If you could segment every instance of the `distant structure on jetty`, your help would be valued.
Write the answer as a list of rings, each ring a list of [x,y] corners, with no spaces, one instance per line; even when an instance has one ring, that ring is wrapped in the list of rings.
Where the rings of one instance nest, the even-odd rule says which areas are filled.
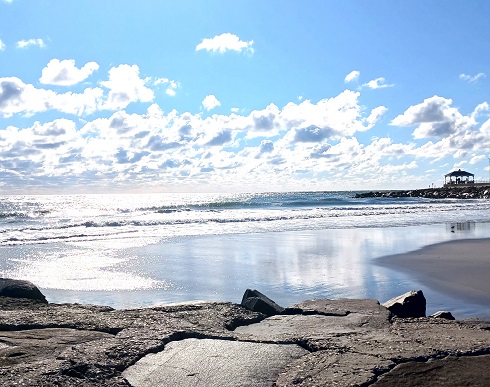
[[[458,185],[474,184],[474,174],[458,169],[457,171],[453,171],[445,175],[444,187]]]
[[[402,190],[382,191],[360,192],[355,194],[354,198],[368,198],[383,197],[390,198],[413,197],[418,197],[436,199],[490,199],[490,182],[481,182],[475,183],[474,174],[459,169],[445,175],[445,179],[444,186],[439,188],[434,187],[426,189]]]

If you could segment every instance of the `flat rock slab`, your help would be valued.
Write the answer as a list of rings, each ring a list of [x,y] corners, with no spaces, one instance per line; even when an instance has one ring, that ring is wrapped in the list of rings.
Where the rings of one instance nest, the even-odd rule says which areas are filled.
[[[235,333],[242,335],[247,335],[243,338],[260,341],[274,341],[278,342],[291,341],[303,341],[306,339],[312,340],[319,338],[325,338],[330,336],[343,335],[362,333],[372,330],[369,323],[373,317],[362,314],[358,313],[350,313],[344,316],[306,315],[283,315],[270,317],[258,323],[248,325],[236,328]],[[378,319],[374,317],[377,324],[376,329],[380,329]],[[384,328],[388,329],[388,325]]]
[[[382,372],[387,371],[394,366],[393,362],[381,359],[375,356],[363,354],[346,352],[342,353],[331,351],[318,351],[304,356],[290,364],[288,368],[279,376],[276,385],[279,386],[348,386],[355,386],[366,385],[376,380],[376,375]]]
[[[397,366],[391,371],[383,376],[371,386],[383,387],[398,387],[401,385],[409,387],[414,386],[461,386],[484,387],[490,386],[490,355],[483,355],[481,356],[476,356],[456,357],[452,356],[438,360],[433,360],[426,362],[409,362]]]
[[[186,339],[168,344],[162,352],[145,356],[134,365],[128,368],[122,375],[135,387],[142,386],[198,386],[273,386],[280,372],[291,362],[309,353],[309,352],[296,345],[272,344],[206,339]]]
[[[389,311],[376,300],[372,299],[338,299],[334,300],[324,299],[318,299],[314,300],[309,300],[293,305],[287,309],[294,310],[298,310],[305,314],[320,314],[336,316],[345,316],[350,313],[354,313],[354,312],[372,315],[383,315],[389,318]]]
[[[39,360],[43,358],[55,357],[60,354],[63,350],[69,347],[84,343],[107,338],[112,338],[113,336],[107,333],[92,331],[86,331],[63,328],[48,328],[44,329],[35,329],[29,330],[0,332],[0,367],[11,366],[20,363],[22,364]]]
[[[154,385],[258,386],[271,385],[368,385],[398,380],[398,385],[408,385],[401,375],[416,378],[419,367],[423,379],[425,367],[432,367],[439,359],[458,356],[448,361],[454,369],[469,370],[486,384],[489,370],[488,357],[481,356],[490,353],[490,324],[476,320],[456,321],[434,318],[395,318],[375,300],[315,300],[302,303],[280,315],[268,318],[232,303],[205,303],[124,310],[91,305],[47,304],[20,298],[0,297],[0,386],[43,386],[90,387],[105,386]],[[449,385],[460,386],[464,380],[454,377]],[[427,368],[427,374],[437,372],[437,368]],[[439,383],[425,382],[421,385],[437,385]],[[478,385],[472,378],[471,385]]]

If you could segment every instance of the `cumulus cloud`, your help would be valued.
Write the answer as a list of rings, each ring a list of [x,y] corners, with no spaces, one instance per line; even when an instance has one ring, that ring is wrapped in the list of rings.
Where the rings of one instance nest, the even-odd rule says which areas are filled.
[[[170,96],[175,96],[176,94],[176,90],[180,87],[179,83],[173,80],[171,80],[167,78],[157,78],[153,83],[154,86],[163,85],[167,86],[166,87],[165,93]]]
[[[345,77],[344,82],[347,83],[355,81],[357,81],[360,75],[360,71],[356,70],[355,70],[351,72]]]
[[[176,91],[180,86],[181,85],[177,82],[172,80],[170,80],[168,84],[168,86],[165,92],[166,92],[166,94],[170,96],[174,96],[176,95]]]
[[[274,149],[274,145],[272,141],[270,140],[263,140],[260,144],[259,149],[259,153],[261,154],[265,153],[269,153],[273,151]]]
[[[366,83],[361,86],[366,87],[373,89],[386,88],[395,86],[394,84],[390,84],[386,83],[386,81],[384,77],[380,77]]]
[[[25,84],[19,78],[13,77],[8,77],[4,78],[0,78],[0,113],[5,117],[9,117],[14,114],[21,113],[29,115],[50,110],[57,110],[65,113],[81,115],[93,113],[99,107],[103,94],[103,90],[99,88],[91,88],[85,89],[83,93],[74,93],[70,92],[59,94],[51,90],[41,89],[37,89],[31,84]]]
[[[389,109],[384,106],[379,106],[371,110],[371,114],[367,117],[366,121],[368,125],[368,127],[371,127],[375,125],[379,120],[386,112]]]
[[[233,137],[232,136],[232,132],[229,130],[222,130],[205,145],[214,146],[221,146],[232,141]]]
[[[253,47],[254,40],[247,41],[243,41],[237,36],[233,34],[229,33],[224,33],[211,38],[207,38],[203,39],[201,43],[196,46],[196,51],[203,50],[221,53],[225,53],[227,51],[235,51],[240,52],[244,51],[246,52],[253,53],[254,51]]]
[[[448,115],[454,114],[456,109],[451,109],[452,100],[437,96],[433,96],[433,97],[425,99],[422,103],[410,106],[404,113],[398,116],[392,121],[392,125],[403,126],[407,126],[419,123],[425,123],[440,122],[445,120]]]
[[[365,120],[361,119],[361,107],[358,102],[358,98],[361,94],[350,90],[346,90],[335,97],[320,100],[315,104],[308,100],[303,101],[299,104],[289,103],[285,106],[281,113],[281,119],[286,121],[288,126],[296,130],[301,130],[303,133],[296,137],[296,133],[292,134],[296,138],[302,138],[309,133],[316,132],[320,137],[327,133],[333,137],[350,136],[359,131],[366,131],[372,127],[363,125]]]
[[[43,40],[39,38],[36,39],[32,38],[31,39],[25,40],[21,40],[17,42],[17,47],[20,48],[27,48],[31,46],[37,46],[41,48],[45,47],[45,44]]]
[[[481,79],[486,77],[486,74],[481,72],[475,75],[460,74],[459,77],[462,80],[466,81],[470,83],[474,83]]]
[[[314,159],[325,158],[334,158],[339,156],[338,154],[334,154],[330,152],[330,151],[332,147],[330,144],[321,144],[313,149],[310,155],[310,157]]]
[[[376,126],[388,109],[384,106],[364,106],[359,103],[361,91],[346,90],[334,96],[316,101],[295,99],[282,107],[271,104],[248,113],[238,109],[228,114],[180,113],[174,110],[165,112],[155,103],[152,88],[173,89],[178,87],[178,83],[167,78],[141,78],[138,66],[122,65],[110,69],[107,80],[95,88],[86,88],[83,93],[58,93],[52,90],[40,89],[15,77],[0,78],[0,114],[7,118],[14,114],[30,115],[51,110],[84,117],[77,120],[62,118],[49,122],[37,122],[25,128],[9,126],[0,131],[0,163],[2,176],[9,176],[9,182],[20,181],[47,186],[62,183],[98,187],[105,180],[108,187],[119,187],[126,183],[128,188],[173,187],[177,190],[194,189],[198,185],[230,188],[233,184],[254,189],[304,189],[301,178],[320,182],[318,188],[325,188],[325,182],[343,182],[354,187],[383,179],[397,181],[401,174],[406,182],[421,159],[425,163],[445,157],[456,157],[471,163],[480,163],[483,150],[490,148],[490,121],[485,113],[489,110],[488,102],[481,103],[468,114],[462,114],[453,104],[452,100],[435,96],[409,107],[394,118],[390,125],[413,127],[413,135],[418,141],[399,143],[388,137],[356,136],[360,132],[365,132]],[[220,103],[214,95],[209,95],[202,101],[202,110],[216,108]],[[148,102],[146,111],[140,111],[141,104],[130,112],[124,108],[131,102]],[[102,109],[114,110],[95,117],[87,114]],[[65,67],[79,71],[84,70],[67,63]],[[486,121],[481,126],[477,121],[483,117]]]
[[[106,101],[103,105],[103,108],[108,109],[121,109],[126,107],[133,102],[148,102],[152,101],[154,97],[154,93],[151,89],[147,87],[147,83],[149,83],[149,79],[141,79],[139,75],[139,67],[136,65],[131,65],[123,64],[116,67],[111,68],[109,72],[109,80],[101,82],[101,85],[109,89],[108,97]]]
[[[451,106],[452,100],[437,96],[426,99],[422,103],[411,106],[402,114],[394,118],[391,124],[397,126],[408,126],[417,124],[419,125],[415,130],[413,134],[415,138],[438,137],[443,138],[462,130],[468,128],[475,123],[474,120],[461,114],[458,109]],[[485,106],[480,106],[476,108],[480,110]]]
[[[325,139],[329,138],[333,134],[333,130],[327,127],[321,128],[312,125],[308,127],[296,129],[293,141],[296,142],[321,142]]]
[[[202,102],[202,106],[208,111],[209,111],[221,105],[220,101],[213,95],[209,95],[205,97]]]
[[[0,51],[4,51],[5,50],[6,46],[0,38]]]
[[[89,62],[79,69],[75,66],[75,60],[66,60],[52,59],[42,71],[42,75],[39,81],[43,84],[67,86],[74,85],[83,81],[91,75],[95,71],[99,69],[99,65],[95,62]]]
[[[490,145],[490,134],[487,129],[488,121],[480,125],[477,120],[481,113],[490,109],[486,102],[478,105],[470,115],[464,115],[456,108],[451,105],[453,100],[435,96],[425,100],[419,104],[411,106],[402,114],[396,117],[390,124],[400,126],[406,126],[417,125],[412,134],[414,138],[419,140],[432,137],[439,138],[438,142],[429,141],[418,148],[415,153],[418,157],[429,157],[438,160],[451,154],[455,157],[463,157],[467,152],[488,149]]]
[[[144,79],[140,78],[138,65],[130,66],[125,64],[109,69],[109,79],[100,83],[107,91],[99,87],[93,88],[87,88],[81,93],[68,92],[64,93],[58,93],[52,90],[39,89],[31,84],[26,84],[16,77],[0,78],[0,114],[6,117],[19,113],[23,113],[28,116],[40,112],[55,110],[65,113],[80,115],[91,114],[98,110],[115,110],[122,109],[135,102],[152,102],[155,93],[147,86],[150,82],[149,78]],[[43,71],[42,81],[60,84],[73,84],[82,79],[98,67],[94,62],[90,62],[78,70],[71,61],[60,61],[54,60]],[[177,87],[177,83],[169,81],[169,88]]]
[[[56,174],[63,170],[60,159],[72,153],[79,145],[80,137],[76,131],[76,127],[74,122],[66,119],[58,119],[51,122],[42,124],[36,121],[33,126],[25,129],[20,129],[13,127],[9,127],[5,130],[1,131],[0,138],[0,160],[5,169],[18,174],[20,178],[27,178],[30,173],[48,175],[52,174],[57,169],[61,170],[55,173]]]
[[[246,128],[248,138],[261,137],[271,137],[277,135],[283,125],[280,109],[275,104],[270,104],[265,109],[252,111],[249,117],[251,118],[251,122],[242,123],[238,122],[237,124]]]

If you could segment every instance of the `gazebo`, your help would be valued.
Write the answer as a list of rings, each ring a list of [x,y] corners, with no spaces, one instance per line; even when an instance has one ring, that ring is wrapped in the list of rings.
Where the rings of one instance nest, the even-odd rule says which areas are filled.
[[[451,185],[457,185],[474,184],[474,174],[458,169],[459,170],[455,171],[449,173],[445,175],[445,181],[444,185],[446,186]]]

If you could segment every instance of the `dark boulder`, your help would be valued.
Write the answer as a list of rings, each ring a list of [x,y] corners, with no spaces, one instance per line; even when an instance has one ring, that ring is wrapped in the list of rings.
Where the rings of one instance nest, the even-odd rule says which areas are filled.
[[[45,297],[37,287],[32,283],[28,281],[3,278],[0,278],[0,297],[20,298],[33,300],[38,301],[44,303],[48,303]]]
[[[455,320],[454,316],[448,311],[438,311],[428,317],[435,318],[440,318],[450,320]]]
[[[399,317],[426,317],[426,299],[421,290],[418,291],[411,291],[399,296],[392,299],[382,304],[396,316]]]
[[[277,304],[272,300],[263,294],[256,290],[247,289],[244,294],[242,300],[241,305],[247,309],[251,311],[258,312],[270,316],[281,314],[285,309]]]

